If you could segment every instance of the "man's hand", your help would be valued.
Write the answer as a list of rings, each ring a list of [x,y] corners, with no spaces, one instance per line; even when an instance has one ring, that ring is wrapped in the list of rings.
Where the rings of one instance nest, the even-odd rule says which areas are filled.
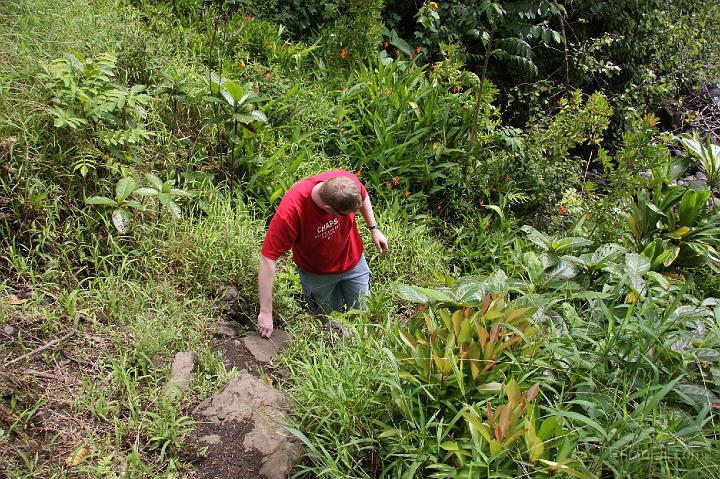
[[[376,228],[372,230],[372,238],[373,242],[380,252],[384,253],[388,250],[388,246],[387,239],[383,233],[378,229]]]
[[[264,312],[260,312],[258,316],[258,323],[260,331],[260,336],[268,338],[272,335],[273,329],[273,324],[272,313]]]

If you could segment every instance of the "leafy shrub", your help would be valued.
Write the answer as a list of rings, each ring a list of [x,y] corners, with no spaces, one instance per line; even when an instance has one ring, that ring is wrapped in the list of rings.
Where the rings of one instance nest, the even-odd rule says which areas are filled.
[[[563,432],[562,420],[548,418],[540,424],[534,400],[541,389],[538,383],[523,392],[515,377],[529,381],[535,371],[532,359],[541,344],[539,327],[531,320],[538,308],[517,306],[508,302],[505,291],[492,291],[490,283],[470,280],[458,283],[453,289],[436,290],[402,286],[401,291],[406,299],[431,305],[415,320],[411,320],[409,330],[401,329],[399,334],[406,347],[405,351],[393,353],[392,363],[396,371],[387,381],[397,411],[380,436],[389,453],[388,463],[384,471],[388,475],[415,474],[426,475],[438,472],[451,477],[472,477],[479,473],[514,474],[529,466],[539,473],[558,466],[576,474],[570,455],[575,448],[576,438]],[[497,397],[502,391],[508,400],[494,408]],[[534,464],[521,466],[522,457]],[[524,447],[520,445],[519,438],[524,438]]]
[[[522,205],[526,212],[536,208],[545,213],[557,211],[557,206],[564,190],[573,187],[579,187],[582,182],[586,162],[572,154],[574,148],[584,145],[593,145],[599,143],[608,124],[612,110],[603,94],[593,94],[585,101],[581,93],[577,92],[569,99],[561,99],[559,111],[553,116],[532,125],[521,137],[522,147],[516,152],[504,152],[500,158],[492,158],[486,161],[489,179],[500,182],[502,178],[513,181],[516,187],[532,199]],[[493,190],[492,183],[482,189]]]
[[[337,146],[351,159],[353,170],[362,172],[363,178],[376,188],[375,196],[388,200],[405,198],[422,209],[442,191],[451,191],[465,184],[459,168],[464,162],[462,147],[470,120],[470,114],[466,106],[468,94],[453,94],[445,84],[428,81],[423,70],[412,63],[380,57],[360,66],[340,100],[342,115],[341,136]]]
[[[91,139],[86,137],[87,132],[91,132],[96,146],[115,150],[147,140],[151,135],[144,125],[150,98],[144,91],[145,85],[134,85],[128,89],[113,82],[116,72],[116,56],[106,53],[100,54],[93,58],[85,58],[76,51],[64,58],[52,61],[47,68],[47,81],[45,87],[50,95],[53,106],[50,110],[56,128],[65,128],[79,133],[81,138]],[[88,164],[81,163],[75,166],[84,177],[88,172]]]

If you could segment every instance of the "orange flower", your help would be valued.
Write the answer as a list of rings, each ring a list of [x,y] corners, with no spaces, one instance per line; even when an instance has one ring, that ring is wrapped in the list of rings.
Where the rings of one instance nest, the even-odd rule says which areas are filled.
[[[418,46],[417,45],[416,49],[415,49],[417,54],[421,54],[422,52],[422,48]]]
[[[485,203],[483,199],[480,199],[479,202],[479,203],[482,207]]]
[[[406,191],[405,194],[406,197],[408,197],[412,194],[411,193],[410,191]]]
[[[590,219],[590,213],[586,213],[585,215],[585,219],[588,220]]]
[[[441,210],[443,208],[443,204],[441,203],[437,205],[437,210]]]
[[[340,56],[342,60],[346,60],[348,56],[348,51],[346,48],[342,48],[340,54]]]
[[[273,77],[273,71],[271,70],[269,70],[265,72],[265,76],[269,79]]]
[[[245,14],[244,19],[248,21],[251,21],[255,18],[251,15],[246,15]]]
[[[505,176],[505,180],[506,182],[510,181],[510,176],[508,175]]]
[[[388,41],[384,41],[383,43],[384,47],[388,47],[389,46],[389,42]]]
[[[450,90],[454,94],[458,92],[457,86],[453,85]]]
[[[412,54],[413,53],[409,54],[408,58],[410,59],[408,60],[412,60],[414,59],[414,55]]]
[[[245,68],[245,64],[241,59],[238,63],[239,68],[241,69]]]
[[[392,177],[392,184],[395,185],[399,184],[401,180],[399,177]]]
[[[388,183],[388,185],[387,183],[388,189],[393,189],[393,185],[392,183]]]
[[[567,209],[563,206],[560,206],[559,211],[559,213],[564,215],[565,214],[567,213]]]
[[[397,48],[394,53],[394,55],[396,58],[400,56],[400,52]]]
[[[362,170],[357,170],[359,171],[355,172],[355,175],[358,177],[360,177],[362,174],[363,173]]]
[[[418,307],[418,311],[423,311],[427,309],[427,305],[425,304],[423,304]]]

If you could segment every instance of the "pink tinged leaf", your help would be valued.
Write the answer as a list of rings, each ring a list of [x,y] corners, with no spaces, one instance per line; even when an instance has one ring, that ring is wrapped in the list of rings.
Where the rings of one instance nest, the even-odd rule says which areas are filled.
[[[540,385],[541,384],[537,383],[534,385],[527,391],[525,396],[528,401],[533,401],[538,394],[540,390]]]

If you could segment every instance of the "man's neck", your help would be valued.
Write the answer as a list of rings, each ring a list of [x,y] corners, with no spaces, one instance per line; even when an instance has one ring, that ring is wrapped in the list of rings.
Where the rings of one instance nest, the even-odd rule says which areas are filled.
[[[323,209],[324,203],[320,197],[320,195],[319,190],[323,182],[319,182],[321,183],[318,183],[312,188],[311,193],[311,198],[315,205],[319,208],[324,212],[325,212],[324,207]]]

